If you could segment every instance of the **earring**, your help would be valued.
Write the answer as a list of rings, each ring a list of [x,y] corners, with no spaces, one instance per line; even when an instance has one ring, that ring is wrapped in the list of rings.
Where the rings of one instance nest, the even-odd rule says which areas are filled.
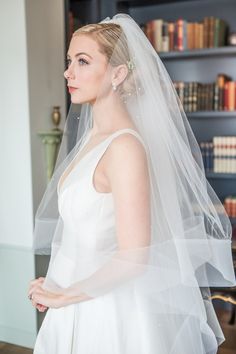
[[[112,82],[112,87],[114,91],[117,89],[116,85],[113,83]]]

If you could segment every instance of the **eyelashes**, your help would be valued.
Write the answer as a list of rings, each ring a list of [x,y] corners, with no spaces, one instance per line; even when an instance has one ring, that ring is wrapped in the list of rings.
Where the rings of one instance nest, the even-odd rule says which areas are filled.
[[[81,65],[85,65],[90,64],[84,59],[81,58],[77,61],[80,63],[84,63]],[[66,63],[67,67],[71,64],[71,59],[66,59]]]

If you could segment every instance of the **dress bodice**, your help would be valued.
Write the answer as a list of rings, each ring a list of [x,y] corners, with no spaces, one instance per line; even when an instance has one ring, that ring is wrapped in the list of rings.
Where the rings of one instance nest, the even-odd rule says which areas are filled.
[[[60,189],[58,197],[58,201],[59,211],[63,219],[64,223],[68,225],[72,230],[77,231],[81,230],[85,227],[87,232],[94,230],[99,233],[101,227],[103,231],[113,225],[114,227],[113,203],[112,192],[101,192],[96,190],[93,183],[94,177],[94,172],[99,161],[114,138],[120,135],[128,132],[136,136],[142,143],[145,146],[143,141],[138,132],[130,128],[125,128],[116,131],[94,147],[86,154],[80,160],[65,179],[63,184]],[[97,224],[98,220],[103,222],[99,225]],[[89,220],[93,220],[92,224]],[[67,202],[69,198],[70,203]]]
[[[144,143],[138,132],[130,128],[124,128],[116,131],[94,147],[86,154],[79,161],[66,177],[62,185],[58,191],[58,206],[60,215],[63,222],[63,230],[62,234],[61,245],[54,264],[55,278],[56,274],[60,275],[60,270],[63,266],[63,272],[68,274],[65,285],[69,284],[75,268],[80,269],[80,277],[82,278],[89,273],[89,263],[83,261],[92,258],[95,252],[112,251],[117,248],[113,196],[111,192],[99,192],[94,188],[93,177],[95,169],[99,161],[114,138],[125,133],[130,133],[136,136],[145,147]],[[81,259],[81,264],[79,268],[78,264]],[[85,268],[83,272],[82,262]],[[76,276],[78,280],[78,273]]]

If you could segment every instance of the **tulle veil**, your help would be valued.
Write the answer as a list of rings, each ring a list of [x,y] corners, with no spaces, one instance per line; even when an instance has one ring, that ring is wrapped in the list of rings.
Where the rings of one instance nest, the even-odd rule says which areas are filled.
[[[59,253],[62,249],[65,235],[64,224],[58,205],[60,194],[66,192],[66,187],[58,190],[58,183],[62,174],[86,143],[93,124],[92,107],[87,103],[78,108],[72,104],[65,124],[63,137],[54,173],[36,213],[34,235],[34,254],[51,254],[50,263],[43,288],[54,292],[77,295],[84,292],[95,298],[111,292],[121,295],[121,301],[125,303],[129,291],[134,291],[140,311],[151,316],[158,325],[160,336],[168,337],[161,354],[197,354],[216,353],[218,347],[225,339],[217,319],[210,297],[210,287],[224,287],[236,285],[231,252],[232,226],[221,202],[206,178],[200,149],[169,75],[160,58],[138,25],[128,14],[117,14],[111,18],[107,17],[100,24],[114,23],[120,25],[122,30],[108,64],[108,70],[101,83],[101,98],[106,87],[110,68],[125,63],[129,69],[129,73],[124,83],[119,89],[119,94],[141,137],[147,154],[149,169],[151,191],[150,195],[151,215],[151,242],[144,247],[137,247],[126,249],[119,249],[115,240],[105,249],[90,253],[73,244],[64,253],[71,265],[71,277],[65,281],[67,274],[62,264],[58,273],[55,269]]]

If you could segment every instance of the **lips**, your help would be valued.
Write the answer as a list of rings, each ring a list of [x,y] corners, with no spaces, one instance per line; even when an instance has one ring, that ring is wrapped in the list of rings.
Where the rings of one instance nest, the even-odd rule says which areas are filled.
[[[78,89],[78,88],[70,86],[68,86],[68,89],[70,93],[72,93]]]

